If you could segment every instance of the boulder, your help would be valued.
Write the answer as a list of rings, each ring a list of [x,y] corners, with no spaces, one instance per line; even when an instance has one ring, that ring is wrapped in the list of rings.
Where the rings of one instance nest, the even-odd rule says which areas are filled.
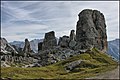
[[[105,20],[104,16],[100,11],[88,9],[83,10],[82,12],[80,12],[78,16],[79,16],[79,19],[77,23],[76,32],[76,38],[77,44],[76,48],[77,50],[80,49],[88,49],[93,46],[99,49],[99,50],[103,50],[106,51],[107,47],[107,42],[106,27]]]
[[[74,49],[76,45],[77,42],[73,40],[72,39],[69,43],[69,45],[70,49]]]
[[[34,64],[25,65],[24,68],[35,67],[41,67],[41,65],[37,63],[32,63]]]
[[[72,62],[67,64],[65,67],[67,71],[71,71],[75,68],[81,64],[82,60],[76,60],[78,61],[74,61]]]
[[[67,48],[69,46],[69,42],[70,40],[69,36],[62,36],[64,37],[60,37],[59,40],[58,45],[62,47]]]
[[[45,33],[45,35],[42,46],[42,50],[44,50],[52,48],[53,46],[57,46],[57,41],[55,37],[55,32],[54,31],[50,31],[52,32]]]

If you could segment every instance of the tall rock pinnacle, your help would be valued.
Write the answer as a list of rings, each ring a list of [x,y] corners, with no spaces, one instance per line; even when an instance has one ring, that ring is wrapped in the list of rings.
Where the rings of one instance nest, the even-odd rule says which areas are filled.
[[[28,39],[25,39],[25,45],[23,51],[23,52],[28,54],[29,53],[31,52],[30,41],[29,43]]]
[[[70,40],[75,40],[75,36],[76,38],[74,31],[75,33],[75,30],[71,30],[70,36]]]
[[[52,32],[45,33],[45,35],[42,45],[42,50],[44,50],[54,47],[52,46],[57,46],[57,41],[55,37],[55,32],[54,31],[50,31]]]
[[[104,16],[100,11],[88,9],[83,10],[82,12],[80,12],[78,16],[79,16],[79,19],[77,23],[76,30],[76,38],[77,44],[76,48],[79,49],[88,49],[92,47],[90,46],[93,46],[99,49],[99,50],[103,50],[106,51],[107,47],[107,42],[106,27],[105,20]]]

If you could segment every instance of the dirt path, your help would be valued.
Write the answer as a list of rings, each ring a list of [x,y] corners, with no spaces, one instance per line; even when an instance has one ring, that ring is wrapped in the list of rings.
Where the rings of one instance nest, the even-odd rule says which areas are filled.
[[[95,77],[89,78],[87,79],[120,79],[119,74],[119,69],[120,67],[117,67],[117,68],[111,71],[108,71],[99,75]]]

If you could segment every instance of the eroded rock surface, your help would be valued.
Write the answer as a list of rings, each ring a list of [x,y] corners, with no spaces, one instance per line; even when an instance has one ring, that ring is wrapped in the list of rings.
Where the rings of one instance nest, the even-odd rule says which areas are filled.
[[[13,46],[9,44],[5,38],[0,38],[0,47],[1,45],[0,49],[0,53],[3,54],[18,54],[18,53],[14,48]]]
[[[30,43],[28,39],[25,39],[25,44],[23,49],[24,55],[25,56],[30,55],[33,51],[31,49]]]
[[[69,36],[62,36],[64,37],[60,37],[59,40],[58,45],[64,48],[68,48],[70,39]]]
[[[99,49],[99,50],[103,50],[106,51],[107,47],[107,42],[106,27],[105,20],[104,16],[100,11],[88,9],[83,10],[82,12],[80,12],[78,16],[79,16],[79,19],[77,23],[76,32],[76,38],[77,44],[76,49],[86,49],[91,47],[92,46],[93,46]]]
[[[42,50],[44,50],[52,48],[53,46],[57,46],[57,41],[55,37],[55,32],[54,31],[50,31],[52,32],[45,33],[45,35],[42,46]]]

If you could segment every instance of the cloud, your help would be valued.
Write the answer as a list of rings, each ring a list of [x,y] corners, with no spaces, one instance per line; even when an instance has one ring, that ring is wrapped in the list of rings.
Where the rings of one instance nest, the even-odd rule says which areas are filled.
[[[26,25],[22,26],[17,25],[17,28],[16,25],[12,25],[12,27],[7,27],[3,28],[2,26],[2,31],[1,29],[3,38],[4,36],[8,39],[10,40],[8,41],[17,40],[24,40],[25,38],[29,38],[33,37],[36,38],[34,37],[39,38],[39,35],[35,33],[38,33],[36,32],[45,33],[46,29],[47,31],[48,26],[42,25],[37,25],[33,24],[33,26],[31,23],[30,25]]]
[[[73,29],[74,29],[75,31],[78,18],[78,13],[84,9],[88,8],[91,9],[96,9],[102,12],[105,16],[107,27],[108,40],[112,40],[116,38],[118,38],[119,34],[119,30],[118,32],[119,26],[119,2],[117,1],[51,1],[34,1],[36,2],[30,1],[19,1],[21,2],[15,1],[14,2],[8,1],[2,1],[2,23],[2,36],[7,38],[8,41],[19,40],[24,40],[25,38],[26,37],[30,39],[39,38],[43,38],[45,33],[53,30],[56,32],[56,36],[59,37],[64,35],[68,35],[70,34],[70,30]]]

